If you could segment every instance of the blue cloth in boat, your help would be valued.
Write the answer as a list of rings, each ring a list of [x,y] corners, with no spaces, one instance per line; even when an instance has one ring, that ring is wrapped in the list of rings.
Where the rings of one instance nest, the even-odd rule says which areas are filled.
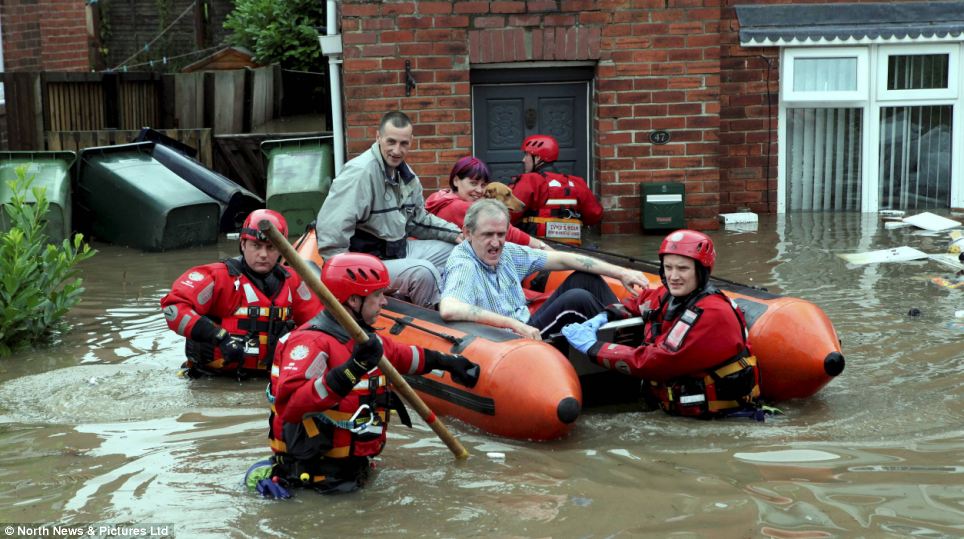
[[[528,275],[544,268],[547,258],[547,252],[505,242],[498,264],[494,267],[489,266],[479,259],[468,241],[464,241],[454,248],[447,262],[443,280],[442,297],[452,297],[465,303],[525,322],[529,322],[530,316],[521,282]]]

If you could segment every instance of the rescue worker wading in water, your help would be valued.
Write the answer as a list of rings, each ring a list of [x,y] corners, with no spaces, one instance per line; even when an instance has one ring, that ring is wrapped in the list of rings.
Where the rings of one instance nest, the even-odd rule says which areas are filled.
[[[170,329],[187,338],[185,372],[191,379],[203,375],[232,375],[242,378],[252,374],[267,375],[277,340],[299,324],[311,319],[321,308],[321,303],[298,275],[279,266],[280,253],[257,229],[260,220],[268,220],[286,237],[288,228],[284,218],[274,210],[258,209],[249,214],[241,227],[239,248],[242,256],[189,269],[174,282],[172,289],[161,301],[164,317]]]
[[[404,375],[423,374],[436,369],[448,371],[455,382],[468,387],[476,385],[479,367],[462,356],[445,354],[415,346],[397,344],[389,338],[375,336],[373,325],[387,301],[384,292],[390,283],[387,269],[381,260],[369,254],[344,253],[333,256],[322,268],[322,280],[334,296],[354,317],[370,337],[365,344],[355,343],[326,309],[306,324],[284,337],[276,353],[272,367],[269,400],[273,399],[270,427],[271,448],[274,452],[272,474],[274,482],[285,487],[308,487],[327,494],[353,491],[364,485],[372,468],[371,458],[381,453],[385,445],[390,411],[395,408],[403,424],[412,426],[401,402],[389,389],[386,377],[376,366],[383,355]]]
[[[703,418],[744,415],[763,419],[757,399],[760,394],[760,377],[755,358],[750,352],[745,321],[741,309],[708,281],[717,255],[712,242],[705,234],[690,230],[678,230],[668,235],[661,244],[659,251],[662,288],[642,290],[639,295],[609,307],[601,314],[585,322],[565,326],[561,331],[572,346],[602,366],[646,380],[643,385],[644,395],[668,413]],[[643,343],[635,347],[597,341],[596,331],[608,321],[627,318],[641,315],[645,321]]]
[[[547,135],[533,135],[525,139],[522,144],[524,173],[512,184],[513,194],[525,204],[524,212],[511,215],[513,223],[530,235],[574,245],[581,245],[582,225],[594,225],[600,222],[603,210],[583,178],[542,170],[558,159],[559,147],[555,138]]]

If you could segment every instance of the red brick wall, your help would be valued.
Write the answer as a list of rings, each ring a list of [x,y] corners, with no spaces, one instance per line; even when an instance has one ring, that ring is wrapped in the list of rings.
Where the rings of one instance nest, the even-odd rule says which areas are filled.
[[[720,159],[720,213],[735,212],[745,208],[761,213],[776,212],[777,174],[778,151],[777,142],[779,91],[779,49],[775,47],[740,47],[736,11],[732,6],[744,3],[737,0],[727,0],[722,12],[721,36]],[[768,5],[782,2],[769,0]]]
[[[679,180],[686,184],[687,225],[696,228],[715,228],[715,214],[750,209],[757,212],[776,212],[777,203],[779,48],[740,48],[735,6],[747,0],[526,0],[396,1],[345,0],[341,10],[346,58],[344,63],[350,157],[371,143],[379,116],[394,107],[408,112],[416,122],[416,149],[411,158],[428,189],[437,188],[454,159],[471,151],[470,67],[495,62],[592,60],[596,62],[592,148],[599,194],[606,209],[604,232],[638,231],[640,183]],[[404,97],[404,59],[411,59],[418,85],[412,97]],[[656,147],[648,143],[649,132],[666,128],[673,135],[671,144]],[[766,4],[870,2],[880,0],[758,0]]]
[[[401,109],[415,121],[416,147],[409,159],[429,190],[437,188],[457,158],[471,152],[470,66],[517,61],[597,61],[592,119],[595,173],[606,214],[602,230],[607,233],[638,232],[640,183],[681,180],[686,186],[688,227],[714,228],[721,201],[719,163],[720,89],[720,0],[609,0],[399,1],[345,0],[341,5],[344,46],[344,78],[349,158],[371,145],[379,117],[388,110]],[[418,85],[411,97],[404,97],[404,61],[410,59]],[[660,147],[648,143],[650,133],[656,129],[670,130],[673,142]]]
[[[76,71],[89,69],[85,5],[84,0],[4,0],[1,8],[4,55],[4,66],[7,71],[48,70],[53,71]]]

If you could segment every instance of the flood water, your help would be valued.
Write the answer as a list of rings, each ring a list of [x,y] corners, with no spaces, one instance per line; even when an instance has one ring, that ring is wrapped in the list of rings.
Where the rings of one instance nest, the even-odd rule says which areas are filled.
[[[843,374],[809,400],[779,403],[786,414],[760,423],[744,419],[708,422],[670,417],[629,407],[586,410],[569,437],[546,444],[500,439],[451,420],[447,424],[474,456],[458,463],[421,421],[411,430],[394,423],[376,478],[360,493],[334,498],[303,491],[287,502],[262,500],[239,485],[247,466],[268,456],[264,381],[201,380],[188,382],[175,375],[182,358],[182,340],[165,327],[157,302],[186,267],[236,254],[236,242],[154,255],[97,243],[98,255],[84,264],[87,292],[68,318],[74,328],[57,346],[0,360],[0,523],[85,525],[99,523],[158,529],[176,537],[400,536],[453,537],[726,537],[820,538],[825,537],[964,537],[964,318],[954,318],[964,307],[964,289],[946,289],[929,282],[929,277],[954,273],[933,261],[848,266],[837,254],[908,245],[929,253],[946,251],[946,234],[922,234],[914,229],[886,230],[876,215],[800,215],[763,216],[756,232],[713,231],[719,254],[715,275],[813,301],[826,311],[840,335],[847,366]],[[653,260],[661,235],[605,238],[602,249]],[[504,452],[505,459],[489,459],[487,452]]]

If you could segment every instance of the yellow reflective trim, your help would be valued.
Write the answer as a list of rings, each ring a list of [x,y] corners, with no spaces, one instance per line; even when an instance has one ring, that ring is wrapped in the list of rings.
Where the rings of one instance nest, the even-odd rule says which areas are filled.
[[[571,223],[582,224],[582,221],[579,219],[563,218],[553,217],[530,217],[532,216],[523,218],[523,223],[537,223],[542,224],[550,222]]]
[[[350,447],[346,446],[334,448],[326,453],[325,453],[324,457],[339,458],[344,458],[349,457]]]
[[[286,444],[282,440],[270,439],[270,447],[273,451],[282,453],[286,453]]]
[[[312,418],[308,418],[302,421],[306,431],[306,433],[309,437],[315,437],[320,433],[313,419]]]

